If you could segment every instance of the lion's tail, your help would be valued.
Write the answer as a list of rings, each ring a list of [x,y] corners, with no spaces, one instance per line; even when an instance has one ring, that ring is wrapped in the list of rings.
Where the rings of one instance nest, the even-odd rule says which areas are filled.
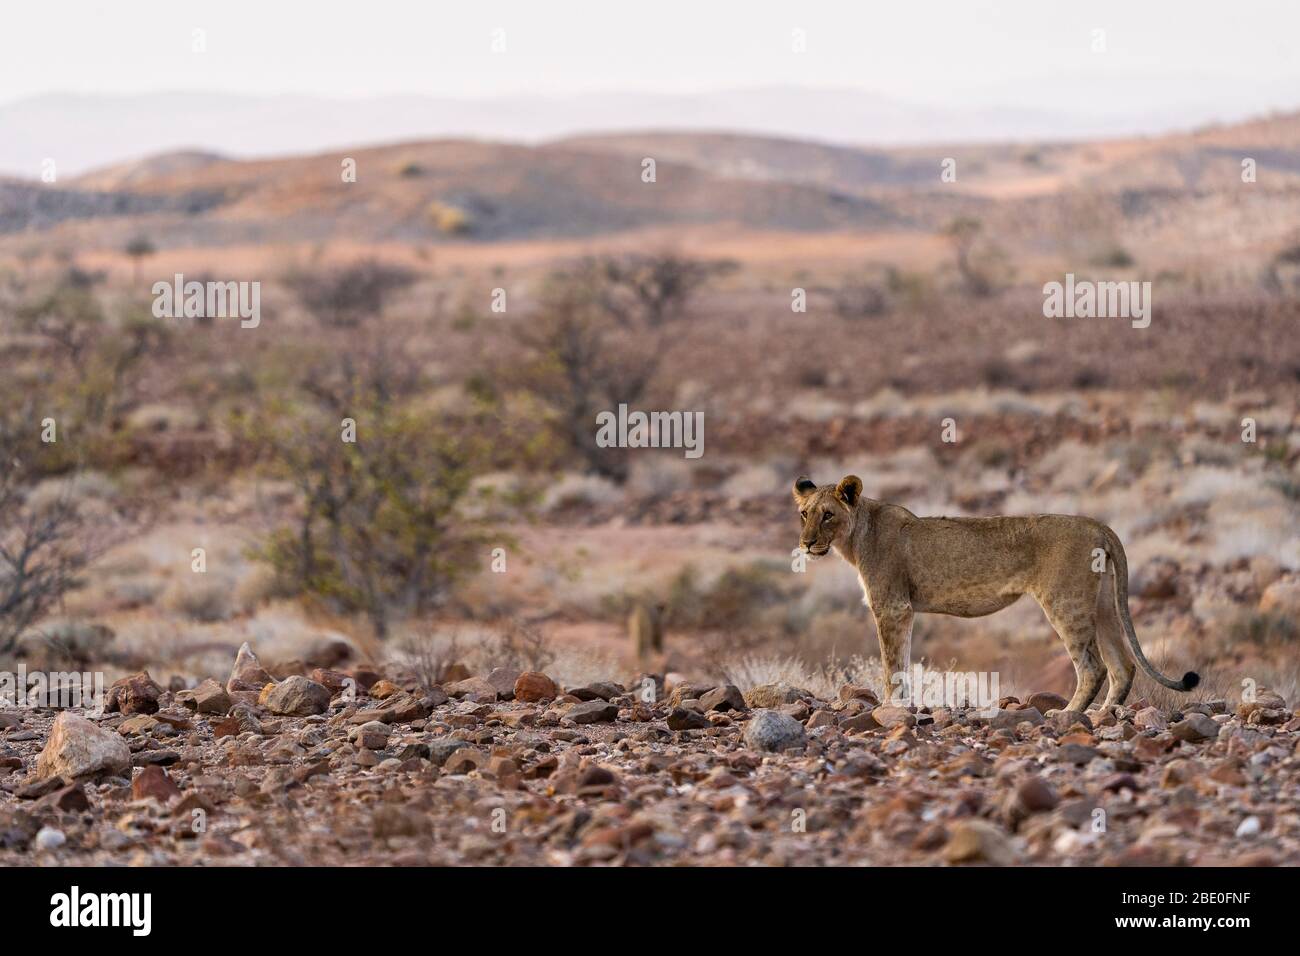
[[[1164,686],[1177,691],[1190,691],[1200,683],[1199,675],[1192,671],[1186,672],[1181,680],[1175,680],[1161,674],[1147,659],[1138,641],[1128,608],[1128,572],[1126,556],[1118,536],[1108,527],[1103,527],[1106,542],[1105,549],[1112,562],[1114,599],[1116,612],[1124,630],[1135,661],[1149,677]]]

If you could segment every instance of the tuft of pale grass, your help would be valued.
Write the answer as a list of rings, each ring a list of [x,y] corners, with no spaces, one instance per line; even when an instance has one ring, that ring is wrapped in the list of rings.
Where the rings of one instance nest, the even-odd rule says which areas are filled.
[[[843,684],[869,687],[880,696],[887,686],[879,660],[856,655],[844,661],[832,659],[817,665],[811,665],[796,657],[771,655],[745,655],[734,660],[721,663],[723,679],[745,692],[762,685],[782,682],[807,691],[822,700],[834,699]]]

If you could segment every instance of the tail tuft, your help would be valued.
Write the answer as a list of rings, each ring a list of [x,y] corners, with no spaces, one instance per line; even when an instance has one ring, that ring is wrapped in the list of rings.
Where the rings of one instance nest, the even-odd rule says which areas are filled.
[[[1189,671],[1185,673],[1182,679],[1183,690],[1190,690],[1196,687],[1200,682],[1200,678],[1197,673]]]

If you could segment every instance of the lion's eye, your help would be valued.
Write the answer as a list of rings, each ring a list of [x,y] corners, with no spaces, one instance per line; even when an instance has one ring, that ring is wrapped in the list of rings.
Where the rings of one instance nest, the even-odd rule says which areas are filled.
[[[829,511],[823,514],[822,521],[824,523],[828,521],[832,518],[833,513]]]
[[[807,519],[807,511],[800,511],[800,519],[806,521]]]

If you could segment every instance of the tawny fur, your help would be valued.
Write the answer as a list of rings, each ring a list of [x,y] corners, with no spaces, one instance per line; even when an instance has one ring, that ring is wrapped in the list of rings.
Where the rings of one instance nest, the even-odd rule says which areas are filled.
[[[914,613],[936,613],[968,618],[992,614],[1029,593],[1040,605],[1069,653],[1078,679],[1068,710],[1084,711],[1097,695],[1104,677],[1109,683],[1105,706],[1124,703],[1139,665],[1149,677],[1174,690],[1190,690],[1200,679],[1190,671],[1179,681],[1164,676],[1148,662],[1137,640],[1129,612],[1127,562],[1120,539],[1109,527],[1087,517],[1059,515],[1007,516],[980,518],[921,518],[902,507],[863,497],[861,479],[850,475],[837,484],[818,486],[805,476],[796,480],[793,494],[802,519],[801,548],[816,556],[833,549],[857,570],[879,634],[882,660],[887,677],[909,671]]]

